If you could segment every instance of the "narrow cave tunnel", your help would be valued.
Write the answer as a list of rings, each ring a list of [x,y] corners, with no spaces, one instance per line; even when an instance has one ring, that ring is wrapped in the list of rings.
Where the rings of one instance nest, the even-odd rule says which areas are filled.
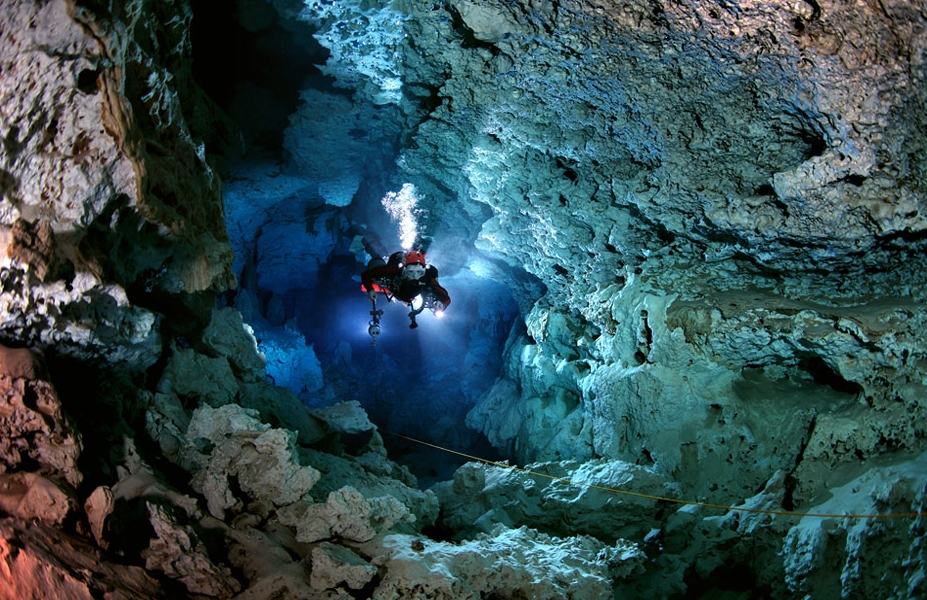
[[[389,216],[381,200],[407,185],[395,166],[400,153],[401,113],[371,102],[349,89],[338,89],[335,79],[318,70],[330,57],[313,35],[315,28],[263,2],[238,2],[232,11],[201,0],[193,3],[193,71],[195,80],[232,119],[244,143],[239,147],[220,145],[214,158],[225,183],[226,225],[232,236],[239,287],[224,299],[242,312],[267,360],[268,379],[291,390],[308,406],[318,408],[346,400],[358,400],[382,434],[391,457],[410,468],[424,485],[447,479],[467,459],[405,439],[411,437],[491,460],[504,458],[480,433],[465,426],[466,415],[502,372],[503,347],[519,312],[505,281],[487,276],[487,259],[468,242],[454,244],[427,231],[427,209],[415,208],[410,214],[416,237],[404,247],[426,250],[427,261],[438,268],[441,285],[454,293],[447,319],[438,320],[428,310],[416,318],[417,329],[410,331],[407,304],[380,294],[378,308],[384,311],[378,337],[369,334],[371,304],[360,290],[360,274],[372,257],[384,258],[400,249],[401,223]],[[321,135],[325,144],[307,143]]]
[[[0,600],[48,597],[545,599],[925,597],[927,492],[927,189],[925,171],[927,10],[903,0],[872,3],[625,0],[126,0],[10,2],[0,24]]]

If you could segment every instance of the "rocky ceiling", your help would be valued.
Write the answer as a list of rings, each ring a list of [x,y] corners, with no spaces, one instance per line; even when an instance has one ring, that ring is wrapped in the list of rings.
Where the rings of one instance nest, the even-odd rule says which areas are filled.
[[[223,7],[183,0],[7,0],[0,28],[0,597],[481,598],[739,597],[906,598],[926,595],[924,396],[927,391],[927,122],[927,5],[920,1],[586,0],[240,0]],[[343,304],[366,255],[358,239],[392,244],[377,200],[406,181],[419,190],[423,236],[461,300],[454,335],[423,331],[414,351],[385,347],[375,360],[345,341],[339,323],[366,322],[365,307],[329,313],[318,307]],[[485,444],[526,471],[472,461],[428,489],[394,458],[400,422],[458,450]],[[403,385],[384,389],[384,372],[423,391],[392,405]],[[426,368],[401,371],[410,356]],[[366,389],[387,390],[371,405]]]

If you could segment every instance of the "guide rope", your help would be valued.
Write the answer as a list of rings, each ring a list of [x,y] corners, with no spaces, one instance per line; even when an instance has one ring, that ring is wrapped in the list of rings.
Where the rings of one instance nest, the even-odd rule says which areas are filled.
[[[855,513],[831,513],[807,512],[743,507],[724,504],[682,499],[656,495],[597,484],[591,484],[587,487],[616,494],[681,505],[692,505],[724,512],[734,511],[747,513],[786,517],[808,517],[826,519],[867,519],[880,520],[913,519],[927,516],[927,512],[908,512],[863,514]],[[558,482],[571,483],[571,477],[559,477],[518,466],[482,458],[404,435],[386,432],[402,439],[478,462],[497,467],[521,472],[530,475],[549,479]]]

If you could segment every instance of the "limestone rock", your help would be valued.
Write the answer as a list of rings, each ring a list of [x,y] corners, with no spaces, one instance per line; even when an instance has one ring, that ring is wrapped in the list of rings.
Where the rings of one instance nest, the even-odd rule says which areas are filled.
[[[325,503],[311,503],[304,501],[293,504],[277,512],[281,523],[297,528],[297,540],[310,543],[335,537],[355,542],[366,542],[378,534],[387,531],[401,521],[413,521],[414,517],[407,508],[392,496],[366,498],[354,488],[346,486],[329,494]]]
[[[185,468],[217,517],[236,507],[233,524],[255,535],[234,538],[235,566],[250,581],[242,596],[347,597],[346,589],[310,590],[306,576],[314,551],[296,540],[345,536],[383,571],[376,597],[575,597],[720,595],[734,591],[712,586],[741,566],[768,596],[924,597],[924,399],[927,395],[927,212],[924,208],[925,53],[927,14],[908,0],[752,2],[448,0],[441,2],[270,0],[277,14],[308,21],[330,54],[324,70],[354,98],[306,88],[284,138],[290,164],[260,169],[228,187],[241,275],[272,291],[273,323],[289,317],[283,297],[313,283],[347,231],[342,208],[394,176],[393,164],[422,191],[422,209],[444,240],[475,242],[493,277],[511,283],[526,326],[510,338],[502,378],[467,420],[498,446],[527,461],[589,460],[590,465],[555,465],[563,480],[544,485],[509,472],[467,466],[447,488],[447,523],[486,530],[495,519],[567,533],[572,526],[604,538],[613,527],[652,546],[645,573],[630,575],[644,559],[631,545],[508,529],[455,545],[399,534],[434,522],[438,503],[373,446],[357,457],[296,448],[291,428],[303,443],[323,442],[317,420],[301,417],[295,399],[262,385],[251,341],[230,312],[218,317],[202,340],[181,338],[206,322],[213,294],[232,285],[219,185],[196,138],[197,96],[190,76],[191,8],[185,0],[98,2],[9,0],[0,23],[0,339],[74,360],[114,365],[140,385],[149,366],[166,366],[160,388],[150,395],[146,426],[165,456]],[[97,548],[44,523],[73,523],[65,482],[78,486],[77,437],[37,377],[0,373],[0,459],[8,518],[0,521],[0,596],[153,597],[163,592],[144,570],[110,562]],[[103,540],[124,504],[148,506],[156,537],[145,558],[194,594],[231,595],[238,585],[161,501],[196,517],[198,500],[179,493],[129,452],[114,482],[102,480],[86,506],[91,534]],[[674,487],[687,496],[773,509],[794,504],[824,512],[917,512],[916,519],[885,521],[731,514],[715,517],[693,505],[655,515],[648,504],[615,499],[589,484],[601,482],[655,492]],[[275,379],[296,394],[316,395],[322,377],[291,378],[290,367],[318,366],[311,345],[284,331],[265,345]],[[318,586],[359,584],[370,571],[334,544],[321,544],[319,576]],[[236,2],[254,29],[274,17],[266,2]],[[371,429],[351,410],[349,419],[335,418],[332,439]],[[179,344],[171,356],[162,348],[162,328]],[[265,553],[280,571],[244,555]],[[261,408],[261,420],[230,402]],[[252,289],[235,302],[258,306]],[[108,477],[114,465],[103,463],[93,477]],[[38,473],[12,472],[38,464]]]
[[[648,530],[659,525],[656,502],[609,491],[605,488],[662,496],[674,496],[676,487],[651,470],[621,462],[600,460],[585,462],[535,463],[524,466],[524,470],[548,475],[548,477],[535,476],[520,470],[469,462],[456,471],[453,482],[441,483],[434,487],[441,504],[441,524],[460,538],[480,532],[488,533],[499,523],[512,527],[526,525],[534,529],[558,535],[584,534],[604,540],[617,538],[642,539]]]
[[[405,485],[414,488],[418,483],[416,477],[412,475],[407,466],[392,461],[388,456],[382,440],[378,433],[374,433],[365,448],[365,452],[353,457],[355,463],[359,465],[369,474],[392,478],[401,482]]]
[[[179,463],[184,445],[184,435],[189,425],[190,415],[184,408],[178,397],[172,393],[155,393],[149,395],[149,408],[145,414],[146,430],[151,439],[157,442],[163,454],[170,460]]]
[[[199,399],[213,406],[221,406],[233,402],[238,394],[238,386],[228,360],[225,356],[213,357],[207,356],[190,349],[177,348],[174,352],[166,368],[158,385],[158,391],[162,393],[173,393],[179,397],[188,399],[194,406]]]
[[[198,594],[210,597],[227,598],[241,589],[239,583],[233,578],[228,570],[217,566],[209,559],[205,546],[190,529],[174,522],[168,510],[161,506],[148,502],[147,506],[155,536],[150,542],[148,548],[141,553],[147,569],[161,571],[165,575],[182,583],[190,594]]]
[[[134,440],[127,437],[124,441],[123,462],[116,468],[118,480],[111,488],[112,495],[115,505],[126,505],[138,501],[151,501],[166,502],[183,510],[189,519],[196,519],[202,515],[196,499],[180,492],[156,474],[152,467],[145,463],[136,449]],[[137,516],[132,514],[133,519]]]
[[[0,558],[4,567],[0,571],[0,600],[38,599],[44,597],[71,598],[78,600],[91,600],[93,596],[89,586],[73,574],[50,561],[48,556],[36,555],[29,551],[16,549],[15,540],[0,539]]]
[[[924,573],[927,568],[927,558],[923,546],[922,520],[927,504],[927,455],[923,453],[911,460],[886,467],[874,467],[842,486],[833,489],[831,498],[807,511],[828,514],[866,514],[905,513],[906,517],[891,519],[825,519],[805,517],[789,529],[781,550],[785,566],[785,581],[791,593],[813,593],[822,598],[841,598],[876,594],[888,597],[918,597],[927,591]],[[897,565],[897,568],[885,569],[885,565]]]
[[[308,449],[301,451],[305,462],[322,472],[322,476],[312,489],[317,498],[325,497],[346,487],[354,488],[365,498],[392,497],[408,510],[413,518],[397,523],[397,527],[409,527],[417,530],[434,524],[439,511],[439,504],[436,494],[430,490],[422,490],[417,487],[415,481],[406,468],[388,460],[364,458],[366,453],[358,457],[345,457]]]
[[[321,591],[335,588],[343,584],[353,590],[361,590],[377,573],[377,568],[371,565],[346,547],[323,542],[312,550],[312,569],[310,582],[313,588]]]
[[[156,597],[161,588],[159,582],[139,567],[124,565],[103,560],[99,550],[81,539],[38,523],[27,524],[4,518],[0,523],[0,600],[13,600],[51,598],[88,599],[98,597],[99,591],[104,591],[113,598]]]
[[[70,355],[87,360],[99,360],[145,368],[156,362],[161,343],[156,315],[146,310],[131,305],[122,287],[105,283],[91,273],[80,273],[70,282],[59,281],[30,287],[25,274],[17,268],[4,269],[0,257],[0,276],[5,281],[4,290],[0,292],[0,303],[4,308],[2,326],[8,337],[25,341],[37,347],[55,347]]]
[[[308,0],[303,17],[311,21],[319,30],[315,37],[332,53],[323,68],[324,72],[333,77],[339,86],[357,90],[375,104],[397,103],[401,100],[402,74],[400,46],[405,36],[402,25],[406,18],[405,14],[391,5],[369,4],[358,2],[331,4],[318,0]],[[283,7],[287,5],[283,2],[276,2]]]
[[[358,401],[348,401],[338,403],[328,407],[313,410],[311,414],[326,424],[328,428],[339,433],[354,434],[374,430],[375,426],[370,422],[368,417]]]
[[[16,471],[36,462],[38,472],[59,478],[76,487],[83,480],[77,462],[81,449],[80,437],[65,414],[58,396],[39,363],[38,358],[25,349],[12,349],[0,347],[0,429],[4,432],[0,440],[0,472]]]
[[[470,414],[468,423],[522,462],[607,457],[647,465],[680,482],[683,492],[730,502],[751,495],[778,469],[792,473],[794,501],[811,502],[858,461],[923,447],[925,281],[924,211],[914,207],[924,195],[917,168],[925,102],[919,58],[927,20],[903,0],[856,8],[833,1],[789,6],[762,4],[560,2],[556,11],[528,2],[454,0],[438,8],[425,4],[411,6],[404,52],[407,81],[430,81],[442,103],[422,101],[413,143],[404,148],[398,163],[428,199],[422,207],[460,237],[476,236],[477,250],[539,279],[545,288],[521,299],[527,332],[508,346],[504,377]]]
[[[241,571],[249,581],[255,582],[274,577],[284,575],[288,578],[298,574],[304,586],[308,588],[308,582],[304,581],[306,573],[302,564],[291,556],[287,549],[269,535],[255,528],[238,528],[221,525],[229,539],[229,559],[232,565]]]
[[[264,600],[268,598],[299,598],[333,600],[348,600],[352,597],[345,593],[340,596],[333,594],[329,596],[320,594],[311,588],[305,580],[304,569],[300,564],[281,567],[278,573],[258,579],[250,586],[241,593],[235,596],[235,600]]]
[[[250,498],[268,503],[272,506],[283,506],[295,502],[307,494],[320,477],[320,473],[311,467],[301,465],[295,451],[294,434],[280,429],[274,429],[258,420],[256,412],[234,405],[227,405],[214,409],[205,404],[195,411],[186,434],[186,445],[183,455],[183,462],[193,473],[192,487],[206,497],[210,514],[222,520],[226,510],[234,506],[240,501],[234,494],[230,479],[234,478],[241,490]]]
[[[6,513],[27,521],[36,519],[50,525],[61,526],[69,516],[77,507],[77,502],[73,495],[53,482],[35,473],[17,473],[13,474],[0,474],[0,510]]]
[[[296,433],[298,443],[302,445],[310,445],[322,439],[325,434],[324,426],[290,390],[261,382],[256,383],[242,383],[240,387],[239,402],[243,407],[258,411],[262,421],[285,428]]]
[[[98,486],[90,495],[85,502],[84,507],[93,537],[101,548],[106,548],[108,543],[105,537],[105,528],[106,518],[113,512],[114,506],[114,495],[111,489],[105,486]]]
[[[184,73],[171,74],[170,68],[189,55],[189,29],[175,26],[157,43],[156,18],[127,18],[144,13],[153,5],[139,0],[111,12],[58,0],[39,5],[19,1],[3,12],[1,61],[5,75],[0,90],[6,144],[0,149],[0,242],[0,278],[4,282],[0,303],[3,307],[0,328],[5,336],[36,347],[54,347],[66,355],[145,367],[156,361],[160,346],[154,313],[133,306],[126,298],[127,289],[195,292],[228,285],[230,254],[223,228],[218,187],[201,149],[191,136],[182,112],[178,88],[186,86]],[[190,23],[189,7],[173,2],[159,6],[166,21],[169,13],[181,23]]]
[[[264,363],[257,351],[257,345],[252,328],[244,323],[241,314],[233,308],[225,308],[220,310],[214,310],[210,324],[203,333],[203,342],[212,350],[229,361],[239,378],[245,381],[256,381],[261,380],[264,372]]]
[[[587,537],[554,538],[526,528],[506,529],[500,526],[492,535],[482,535],[472,541],[456,544],[426,540],[405,535],[390,535],[364,546],[364,552],[375,556],[373,562],[385,570],[385,576],[373,593],[373,598],[417,597],[436,599],[476,599],[492,595],[546,599],[569,597],[578,599],[611,598],[611,580],[616,577],[626,577],[640,569],[645,556],[635,545],[621,540],[611,547]]]

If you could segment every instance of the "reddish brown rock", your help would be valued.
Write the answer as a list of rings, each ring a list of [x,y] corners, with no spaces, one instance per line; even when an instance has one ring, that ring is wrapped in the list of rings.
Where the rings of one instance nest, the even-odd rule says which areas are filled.
[[[24,469],[34,470],[44,475],[60,478],[76,488],[83,479],[76,463],[81,449],[79,434],[75,431],[64,413],[56,392],[44,373],[38,357],[25,349],[12,349],[0,347],[0,429],[4,434],[0,439],[0,473]]]
[[[48,479],[32,473],[18,473],[14,474],[0,474],[0,510],[8,514],[27,520],[37,519],[51,525],[62,525],[67,517],[77,507],[76,499],[64,489]]]
[[[93,536],[99,546],[105,549],[108,543],[104,536],[104,530],[106,518],[111,514],[114,508],[114,496],[112,491],[109,487],[101,486],[96,488],[92,494],[88,497],[85,503],[84,508]]]
[[[39,524],[28,525],[13,519],[2,519],[0,523],[0,600],[33,600],[56,599],[81,600],[99,597],[101,592],[111,599],[148,598],[157,597],[160,585],[140,567],[105,562],[97,549],[84,541],[56,529]]]

